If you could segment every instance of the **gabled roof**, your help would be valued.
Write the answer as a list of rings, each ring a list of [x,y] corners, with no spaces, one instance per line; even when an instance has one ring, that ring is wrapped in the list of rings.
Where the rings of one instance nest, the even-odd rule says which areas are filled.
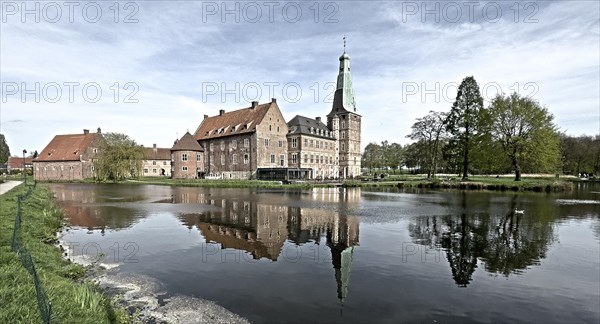
[[[25,163],[26,166],[31,166],[33,158],[31,157],[27,157],[23,158],[23,157],[10,156],[7,161],[7,166],[10,168],[22,168],[24,163]]]
[[[333,140],[335,139],[331,131],[325,124],[318,120],[298,115],[297,115],[287,123],[288,129],[288,134],[305,134],[313,136],[325,138]]]
[[[161,148],[145,147],[144,150],[145,150],[144,155],[145,159],[148,160],[170,160],[171,158],[171,150],[167,148]]]
[[[79,161],[81,156],[92,144],[96,138],[101,138],[101,133],[85,133],[81,134],[56,135],[38,156],[34,161]]]
[[[253,106],[225,113],[223,110],[221,115],[210,117],[206,117],[199,126],[194,136],[196,140],[202,140],[246,133],[252,133],[256,131],[256,125],[260,124],[268,110],[273,106],[277,107],[277,103],[274,99],[273,101],[265,104],[257,104],[253,108]]]
[[[178,140],[170,150],[171,151],[204,151],[202,147],[194,138],[189,132],[186,132],[182,137],[182,138]]]

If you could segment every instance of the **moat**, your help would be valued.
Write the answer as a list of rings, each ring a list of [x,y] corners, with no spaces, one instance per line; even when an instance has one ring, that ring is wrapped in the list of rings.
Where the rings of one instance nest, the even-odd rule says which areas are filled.
[[[338,322],[353,323],[376,322],[536,322],[553,323],[580,322],[597,323],[600,319],[600,184],[582,184],[573,191],[559,194],[492,192],[367,190],[358,188],[319,188],[308,190],[229,189],[140,185],[51,184],[51,188],[71,223],[63,238],[74,256],[84,254],[118,266],[115,272],[137,274],[157,279],[166,294],[205,298],[253,322]]]

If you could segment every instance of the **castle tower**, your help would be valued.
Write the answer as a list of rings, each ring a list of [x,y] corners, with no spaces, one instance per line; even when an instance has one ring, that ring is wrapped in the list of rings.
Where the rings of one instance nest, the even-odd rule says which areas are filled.
[[[334,133],[338,140],[337,151],[338,149],[339,175],[343,178],[359,176],[361,173],[361,154],[360,150],[361,134],[361,116],[356,113],[356,105],[350,70],[350,59],[345,50],[345,37],[344,39],[344,53],[339,57],[340,65],[333,105],[331,111],[327,116],[328,126]]]

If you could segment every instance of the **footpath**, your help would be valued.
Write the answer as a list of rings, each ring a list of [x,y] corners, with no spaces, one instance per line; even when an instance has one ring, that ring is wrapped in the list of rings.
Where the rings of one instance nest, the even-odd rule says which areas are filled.
[[[7,192],[22,183],[22,181],[14,181],[10,180],[3,183],[0,183],[0,195],[1,195]]]

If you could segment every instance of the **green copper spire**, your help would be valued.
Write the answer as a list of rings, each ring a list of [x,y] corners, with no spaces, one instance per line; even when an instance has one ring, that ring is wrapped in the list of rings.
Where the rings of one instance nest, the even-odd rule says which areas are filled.
[[[356,112],[356,106],[350,70],[350,59],[346,51],[346,38],[344,35],[344,51],[339,59],[340,63],[339,74],[338,74],[336,90],[334,96],[334,100],[331,114],[347,111],[352,112]]]

